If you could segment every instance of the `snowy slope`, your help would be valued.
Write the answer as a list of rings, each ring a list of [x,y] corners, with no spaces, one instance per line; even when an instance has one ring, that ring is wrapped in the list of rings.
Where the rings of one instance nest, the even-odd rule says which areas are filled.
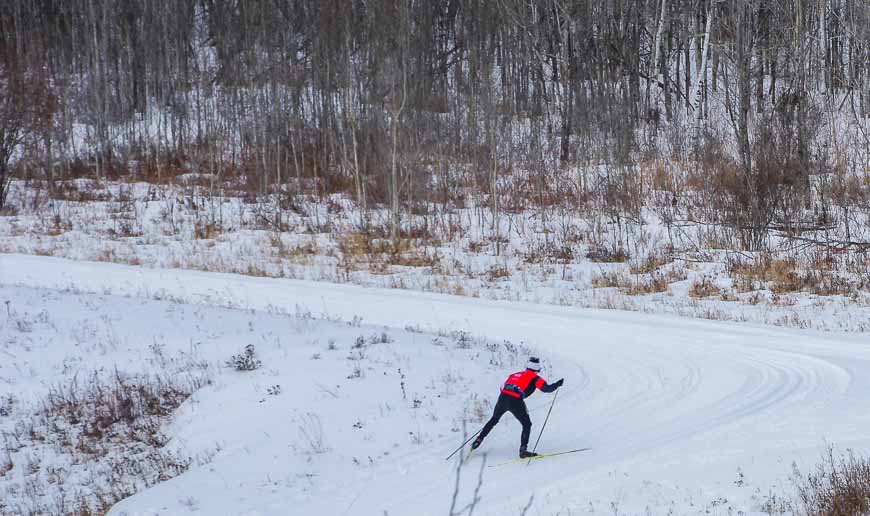
[[[265,352],[263,369],[248,374],[229,371],[183,406],[168,429],[175,446],[197,452],[220,445],[213,461],[123,501],[111,514],[318,514],[448,515],[455,481],[455,463],[443,460],[462,440],[457,415],[473,413],[474,397],[494,400],[500,382],[525,357],[503,352],[503,339],[535,350],[547,360],[547,379],[567,378],[539,447],[546,452],[588,446],[590,451],[519,465],[485,468],[475,514],[519,514],[533,496],[531,514],[627,514],[762,513],[772,498],[790,494],[793,463],[805,471],[816,462],[827,443],[867,450],[870,346],[860,337],[625,313],[482,300],[412,292],[173,270],[160,270],[17,255],[0,255],[0,281],[5,296],[26,296],[29,289],[99,294],[102,304],[120,303],[115,295],[143,299],[143,317],[161,317],[152,302],[201,306],[196,328],[222,328],[217,361],[248,342],[225,343],[245,318],[212,307],[236,307],[253,320],[251,327],[269,326],[269,334],[283,337],[282,345],[264,346],[262,334],[254,339]],[[483,459],[491,465],[516,456],[519,428],[508,414],[461,474],[457,507],[470,502]],[[353,335],[376,335],[388,332],[391,342],[367,345],[360,378],[353,377]],[[529,400],[535,438],[552,398],[539,392]],[[327,450],[317,454],[305,446],[303,426],[315,433],[319,420]],[[465,330],[488,339],[465,346],[452,330]],[[193,321],[160,330],[184,338]],[[281,383],[284,393],[273,398],[263,394],[271,383]],[[288,313],[285,336],[271,318]],[[330,355],[326,343],[334,337],[340,350]],[[308,321],[307,313],[333,321]]]

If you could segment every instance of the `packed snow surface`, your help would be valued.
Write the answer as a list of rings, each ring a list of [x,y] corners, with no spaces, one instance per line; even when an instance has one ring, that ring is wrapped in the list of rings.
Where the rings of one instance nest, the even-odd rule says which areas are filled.
[[[220,365],[248,344],[255,344],[263,367],[241,373],[223,365],[213,384],[201,388],[179,409],[166,429],[171,445],[192,455],[216,449],[213,459],[127,499],[113,508],[112,515],[220,514],[235,515],[442,515],[457,511],[477,498],[476,515],[526,514],[762,514],[793,494],[792,472],[810,470],[828,446],[867,450],[870,424],[870,347],[861,336],[482,299],[416,292],[178,270],[162,270],[21,255],[0,255],[0,293],[13,309],[48,312],[56,318],[50,351],[33,346],[14,350],[7,334],[1,388],[34,399],[63,373],[49,362],[80,352],[62,330],[80,303],[111,321],[122,345],[103,352],[99,361],[132,368],[157,337],[180,349],[194,344],[201,355]],[[466,465],[444,458],[463,441],[463,424],[473,434],[488,416],[505,376],[522,368],[529,352],[545,359],[545,379],[565,378],[537,450],[547,452],[589,447],[581,453],[492,467],[517,456],[520,427],[508,413]],[[528,399],[534,444],[554,395],[537,393]],[[40,339],[38,326],[27,338]]]

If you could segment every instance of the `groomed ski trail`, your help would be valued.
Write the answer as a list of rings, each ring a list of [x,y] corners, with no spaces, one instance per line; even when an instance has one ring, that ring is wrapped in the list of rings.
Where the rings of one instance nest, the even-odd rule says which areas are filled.
[[[609,311],[473,299],[434,294],[176,270],[160,270],[17,255],[0,255],[0,283],[145,297],[156,294],[194,304],[227,305],[266,310],[277,306],[291,313],[298,307],[348,320],[358,315],[367,323],[401,328],[411,324],[424,329],[464,329],[496,339],[531,342],[551,365],[555,378],[565,377],[565,384],[540,445],[549,451],[589,446],[581,460],[541,461],[517,474],[516,468],[487,468],[476,514],[518,514],[534,494],[534,515],[616,504],[626,513],[642,512],[645,507],[691,507],[706,494],[733,497],[729,509],[758,514],[752,493],[742,496],[735,479],[745,473],[759,487],[788,478],[793,461],[809,469],[828,442],[844,446],[869,446],[870,411],[865,409],[870,393],[870,346],[864,336],[820,333]],[[307,499],[286,500],[267,492],[247,514],[446,514],[452,491],[455,462],[443,460],[462,440],[454,434],[374,468],[367,482],[345,484],[338,475],[333,488],[322,489]],[[179,499],[190,486],[212,488],[215,498],[209,506],[234,511],[232,487],[211,481],[216,477],[191,472],[123,501],[111,514],[157,514],[166,501]],[[519,429],[507,414],[463,470],[460,498],[467,500],[476,485],[475,462],[503,460],[517,455]],[[539,429],[550,400],[539,392],[528,400],[535,431]],[[497,397],[498,384],[479,396]]]

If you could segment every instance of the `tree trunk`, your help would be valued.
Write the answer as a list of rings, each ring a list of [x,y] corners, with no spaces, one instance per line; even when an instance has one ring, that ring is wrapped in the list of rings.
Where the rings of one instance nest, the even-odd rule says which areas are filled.
[[[705,31],[703,39],[703,46],[701,58],[701,64],[698,70],[697,77],[690,97],[692,102],[695,114],[695,137],[699,136],[698,135],[702,113],[701,83],[706,79],[706,69],[707,59],[710,43],[714,9],[712,5],[707,14],[707,18]]]
[[[391,122],[392,144],[390,178],[390,185],[391,233],[391,238],[395,244],[399,231],[400,220],[399,203],[399,184],[397,159],[398,147],[398,125],[405,107],[407,94],[406,89],[406,73],[403,62],[402,69],[402,92],[401,103],[394,109]]]

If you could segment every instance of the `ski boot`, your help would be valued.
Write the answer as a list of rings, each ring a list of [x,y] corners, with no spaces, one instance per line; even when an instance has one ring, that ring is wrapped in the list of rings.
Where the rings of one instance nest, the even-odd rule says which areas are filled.
[[[479,436],[472,442],[471,449],[471,450],[475,450],[480,447],[483,441],[483,437]]]
[[[521,459],[535,457],[539,455],[535,452],[531,452],[527,451],[526,447],[524,446],[520,448],[519,452],[519,456]]]

